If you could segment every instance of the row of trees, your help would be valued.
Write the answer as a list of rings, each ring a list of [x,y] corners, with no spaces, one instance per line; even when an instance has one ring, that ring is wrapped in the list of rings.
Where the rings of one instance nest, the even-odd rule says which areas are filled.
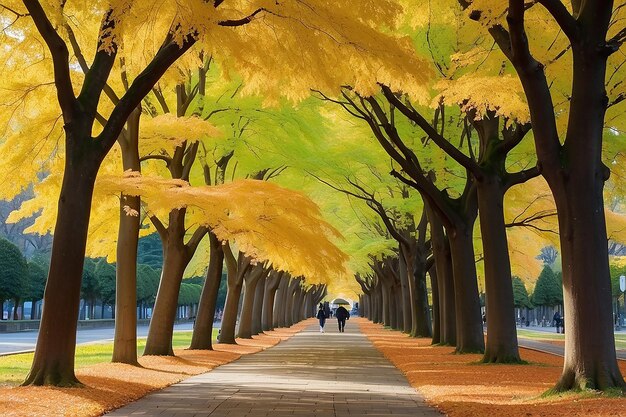
[[[88,10],[70,1],[41,4],[37,0],[6,1],[1,12],[11,24],[5,34],[8,69],[24,75],[30,88],[8,88],[3,123],[12,134],[4,140],[5,166],[25,166],[2,191],[6,196],[34,183],[35,198],[24,203],[13,217],[40,214],[33,228],[55,234],[39,340],[28,384],[76,384],[73,368],[76,323],[85,252],[116,261],[116,334],[113,360],[136,364],[137,244],[139,237],[155,229],[163,245],[162,271],[145,353],[171,355],[172,328],[183,275],[198,262],[207,270],[196,323],[200,346],[207,347],[221,270],[226,262],[228,291],[220,341],[234,343],[239,302],[244,287],[239,334],[246,337],[251,320],[274,310],[254,301],[264,276],[288,275],[285,311],[300,311],[326,284],[335,291],[345,273],[346,256],[335,245],[340,233],[323,220],[319,208],[303,195],[269,183],[290,176],[286,165],[302,168],[315,179],[361,203],[370,216],[350,213],[353,228],[341,228],[352,236],[366,236],[341,245],[352,252],[351,267],[356,274],[368,315],[417,336],[432,336],[434,342],[455,345],[458,353],[484,352],[484,362],[518,362],[511,267],[520,248],[509,251],[509,236],[524,228],[545,229],[541,223],[550,218],[560,240],[568,340],[565,365],[558,389],[625,387],[615,356],[611,317],[606,220],[619,215],[605,211],[603,193],[608,174],[606,153],[618,158],[614,143],[603,140],[607,110],[618,133],[621,119],[613,111],[624,98],[619,50],[626,38],[616,23],[625,9],[610,2],[543,1],[445,0],[432,7],[427,1],[403,9],[404,1],[333,1],[269,3],[184,0],[155,11],[141,2],[95,2]],[[325,105],[312,124],[288,121],[260,105],[304,100],[313,90]],[[506,198],[531,181],[524,194],[548,194],[552,209],[528,213],[528,206],[511,215],[504,210]],[[326,166],[299,154],[309,147],[319,153],[353,134],[352,148],[343,150],[345,165]],[[490,325],[485,346],[480,317],[477,277],[484,277]],[[37,110],[37,123],[32,123],[31,97],[38,103],[58,101],[58,108]],[[210,123],[225,115],[226,136]],[[241,92],[261,96],[252,104],[239,96]],[[41,201],[59,195],[57,210]],[[293,188],[304,189],[311,184],[291,178]],[[244,163],[245,148],[256,157],[255,163]],[[433,291],[433,319],[428,304],[428,285]],[[321,112],[328,120],[325,130],[318,128]],[[356,159],[354,149],[368,150],[368,155]],[[262,150],[260,136],[275,144]],[[41,139],[34,146],[22,145],[31,138]],[[334,207],[332,217],[345,214]]]
[[[423,198],[422,222],[430,229],[430,241],[425,251],[418,245],[408,246],[402,228],[406,228],[419,243],[420,227],[402,220],[362,185],[348,181],[353,190],[341,190],[368,202],[382,217],[388,233],[397,241],[400,248],[390,255],[373,257],[371,270],[358,278],[364,292],[362,302],[367,316],[392,327],[407,329],[407,310],[414,330],[416,324],[429,322],[424,297],[427,270],[433,291],[433,343],[455,344],[457,352],[484,352],[484,362],[516,362],[520,361],[515,327],[514,302],[507,228],[528,226],[530,222],[552,216],[557,217],[562,262],[563,302],[568,319],[565,365],[556,390],[626,388],[615,358],[607,237],[603,190],[610,173],[603,160],[605,117],[611,106],[622,101],[623,94],[613,90],[613,101],[606,91],[613,85],[606,73],[610,58],[624,43],[624,30],[615,32],[612,3],[571,2],[569,8],[559,1],[540,1],[530,6],[522,2],[463,1],[447,3],[451,9],[461,10],[463,18],[477,23],[461,22],[458,29],[445,32],[453,48],[444,58],[454,54],[452,61],[440,60],[431,45],[433,33],[428,29],[427,43],[440,80],[434,87],[442,93],[434,98],[435,116],[411,93],[383,82],[378,94],[363,94],[347,86],[339,98],[322,95],[327,100],[340,106],[353,118],[369,127],[375,139],[393,161],[392,175]],[[506,222],[503,199],[508,190],[532,179],[541,174],[549,185],[556,212],[535,215],[533,220]],[[488,325],[486,345],[480,318],[474,238],[475,221],[479,218]],[[456,165],[463,184],[455,191],[436,174],[425,145],[435,147]],[[527,135],[534,140],[536,161],[520,169],[510,159]],[[564,53],[551,57],[531,54],[556,39]],[[540,279],[536,297],[537,303],[553,303],[549,290]],[[461,129],[450,129],[450,108],[459,105]],[[509,94],[497,97],[489,86],[494,81],[501,89],[510,79]],[[499,48],[498,54],[480,52],[475,48],[484,41]],[[568,92],[566,103],[554,104],[553,98],[558,88]],[[572,78],[550,72],[553,67],[574,72]],[[543,27],[554,22],[554,37],[545,35]],[[404,284],[403,269],[409,269],[408,286]],[[411,335],[429,336],[428,328]],[[496,77],[493,71],[492,63],[501,69]],[[573,85],[557,85],[565,79]],[[468,48],[458,47],[470,39]],[[540,22],[541,30],[532,21]]]

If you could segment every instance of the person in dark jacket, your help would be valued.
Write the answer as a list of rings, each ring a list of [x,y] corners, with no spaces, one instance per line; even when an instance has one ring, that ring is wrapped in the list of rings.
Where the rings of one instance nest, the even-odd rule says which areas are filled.
[[[320,303],[318,312],[316,317],[319,321],[320,325],[320,333],[324,333],[324,327],[326,319],[326,314],[323,303]]]
[[[342,306],[341,306],[336,310],[335,315],[338,321],[338,325],[339,329],[340,332],[344,332],[345,324],[346,320],[349,319],[349,312]]]

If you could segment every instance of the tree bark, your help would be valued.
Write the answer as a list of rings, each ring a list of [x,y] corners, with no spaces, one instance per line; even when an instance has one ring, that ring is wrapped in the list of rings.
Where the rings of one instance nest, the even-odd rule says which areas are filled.
[[[137,248],[141,221],[139,214],[141,210],[140,197],[121,194],[120,202],[120,220],[118,232],[116,271],[116,293],[114,317],[115,321],[115,331],[113,347],[112,361],[134,365],[139,365],[137,359]],[[132,113],[127,122],[128,131],[118,140],[122,151],[123,170],[141,171],[138,149],[139,121],[141,114],[140,107]],[[127,210],[135,212],[130,214]]]
[[[274,319],[275,302],[277,291],[282,280],[283,273],[272,270],[266,281],[266,286],[263,299],[262,326],[262,331],[272,331],[276,326]]]
[[[430,310],[428,302],[428,294],[426,280],[426,254],[415,245],[416,256],[414,258],[414,264],[413,277],[415,284],[415,306],[416,314],[415,337],[432,337],[431,319]]]
[[[80,144],[69,145],[72,140],[67,139],[68,146],[64,174],[58,206],[49,272],[43,299],[45,306],[43,310],[34,358],[30,371],[23,385],[42,385],[71,386],[80,385],[74,373],[74,359],[76,340],[76,332],[79,308],[81,283],[92,197],[99,161],[95,162],[83,154],[86,140],[90,142],[90,138],[73,138],[77,141],[84,139]]]
[[[237,317],[243,284],[243,277],[247,274],[250,269],[250,261],[243,253],[239,253],[237,261],[234,258],[229,245],[225,250],[225,259],[227,264],[228,274],[228,286],[226,300],[222,320],[219,342],[227,344],[236,344],[235,337],[235,333],[237,321]]]
[[[189,260],[186,247],[182,244],[181,240],[174,236],[170,236],[164,245],[164,251],[163,269],[150,324],[145,349],[143,355],[173,356],[172,340],[174,323],[176,318],[180,288],[184,272]],[[181,214],[179,213],[170,217],[170,221]]]
[[[222,278],[224,255],[221,242],[213,232],[209,232],[210,252],[210,258],[206,276],[201,295],[192,336],[191,343],[189,349],[208,350],[212,350],[212,339],[213,327],[217,298]]]
[[[484,353],[484,340],[478,292],[473,243],[473,233],[469,225],[467,229],[454,229],[448,232],[451,250],[455,293],[456,321],[456,353]]]
[[[403,318],[402,321],[403,325],[402,329],[404,333],[410,334],[412,331],[412,311],[411,294],[408,277],[406,262],[402,249],[402,243],[400,243],[399,252],[399,275],[401,290],[401,294],[402,299],[401,301]]]
[[[273,318],[273,327],[278,328],[285,327],[284,318],[285,316],[284,309],[286,298],[286,294],[288,286],[289,280],[289,276],[285,276],[280,279],[279,285],[276,292],[274,305]]]
[[[514,309],[514,301],[511,276],[511,271],[503,208],[504,187],[499,176],[485,176],[477,185],[480,223],[483,245],[485,275],[486,309],[488,313],[487,340],[483,362],[490,363],[517,363],[521,361],[519,354]]]
[[[261,278],[257,284],[254,300],[252,315],[252,326],[251,331],[252,335],[256,335],[263,332],[263,325],[262,327],[264,297],[266,288],[267,274],[264,274]]]
[[[252,336],[252,317],[257,285],[261,279],[267,272],[267,271],[262,264],[258,264],[251,269],[249,273],[244,276],[244,288],[245,288],[239,321],[238,336],[240,338],[250,339]]]
[[[606,225],[604,216],[603,183],[599,166],[595,173],[586,172],[590,167],[579,170],[572,170],[563,191],[554,193],[558,213],[563,271],[565,326],[566,342],[564,370],[555,388],[559,391],[574,389],[591,389],[604,390],[617,387],[626,390],[626,384],[617,365],[612,317],[610,276],[606,238]],[[573,158],[572,164],[580,162]]]
[[[432,342],[433,346],[441,343],[441,320],[439,300],[439,293],[437,279],[437,273],[435,264],[433,264],[429,270],[429,274],[430,278],[432,293],[432,315],[433,321]]]

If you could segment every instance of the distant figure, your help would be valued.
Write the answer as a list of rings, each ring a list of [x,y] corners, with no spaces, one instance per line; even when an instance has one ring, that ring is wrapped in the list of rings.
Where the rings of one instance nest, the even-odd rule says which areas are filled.
[[[556,333],[560,333],[561,322],[562,320],[561,316],[559,312],[560,311],[556,311],[553,317],[553,319],[556,329]]]
[[[483,313],[482,317],[483,325],[486,325],[487,321],[487,318],[486,313]]]
[[[561,333],[564,334],[565,332],[565,317],[563,316],[560,321],[561,327],[561,331],[562,329]],[[558,333],[558,330],[557,331]]]
[[[337,318],[338,322],[339,331],[344,333],[345,324],[346,320],[348,320],[350,316],[348,311],[342,306],[338,307],[335,313],[335,317]]]
[[[316,316],[319,321],[320,327],[320,333],[324,333],[324,327],[326,319],[326,313],[324,309],[324,307],[322,303],[320,303],[318,313],[317,311],[317,316]]]
[[[526,321],[524,316],[522,316],[521,319],[520,324],[522,328],[524,326]]]

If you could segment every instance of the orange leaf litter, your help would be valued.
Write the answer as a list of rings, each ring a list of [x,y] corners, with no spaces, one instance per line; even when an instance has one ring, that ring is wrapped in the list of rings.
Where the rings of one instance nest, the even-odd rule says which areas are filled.
[[[531,364],[525,365],[490,365],[477,363],[483,356],[478,354],[456,355],[452,347],[431,346],[431,340],[424,338],[411,338],[401,332],[389,330],[363,319],[358,319],[360,329],[372,342],[407,378],[412,386],[422,394],[430,405],[451,416],[504,416],[508,417],[529,416],[626,416],[626,398],[608,397],[601,394],[566,394],[541,397],[543,393],[554,386],[562,371],[563,358],[527,349],[520,349],[521,357]],[[626,362],[620,360],[619,364],[623,375],[626,375]]]
[[[86,385],[82,388],[20,387],[0,388],[0,416],[37,416],[98,416],[136,400],[151,392],[178,382],[191,376],[207,372],[216,367],[233,361],[244,355],[255,353],[267,349],[292,336],[311,324],[309,319],[286,329],[281,328],[256,336],[251,339],[237,339],[237,345],[214,344],[214,351],[188,350],[175,350],[176,357],[154,356],[139,357],[140,367],[108,362],[78,369],[76,373],[80,381]]]

